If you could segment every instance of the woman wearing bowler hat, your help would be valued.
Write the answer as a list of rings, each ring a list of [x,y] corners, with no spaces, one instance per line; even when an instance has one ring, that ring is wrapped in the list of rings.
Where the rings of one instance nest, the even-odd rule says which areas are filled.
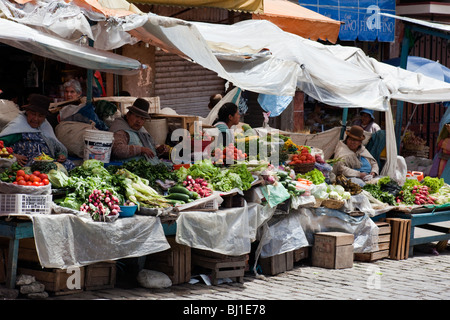
[[[9,122],[0,133],[0,140],[3,140],[6,146],[12,147],[13,151],[18,163],[23,166],[28,166],[34,161],[33,159],[44,153],[64,165],[67,170],[72,170],[75,166],[72,161],[67,159],[67,149],[56,137],[52,127],[45,117],[49,114],[50,99],[45,96],[37,94],[32,94],[29,98],[29,104],[22,106],[24,112],[19,114],[16,118]]]
[[[336,162],[333,167],[333,172],[337,175],[342,174],[354,182],[362,186],[368,181],[378,174],[379,170],[378,164],[374,157],[369,152],[362,143],[365,138],[363,128],[354,124],[346,133],[346,137],[343,141],[339,141],[336,147],[334,155],[334,159],[342,159]]]
[[[125,161],[136,159],[144,158],[153,164],[158,164],[160,161],[154,140],[153,139],[144,127],[145,122],[151,119],[148,112],[149,108],[149,102],[142,98],[137,98],[134,102],[132,106],[128,107],[128,112],[122,117],[116,118],[111,125],[109,131],[114,132],[114,140],[112,148],[112,157],[114,160]]]

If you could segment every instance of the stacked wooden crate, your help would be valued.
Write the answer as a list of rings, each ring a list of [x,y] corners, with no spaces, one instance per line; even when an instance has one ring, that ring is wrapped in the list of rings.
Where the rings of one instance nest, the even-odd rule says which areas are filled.
[[[211,272],[211,281],[214,285],[218,284],[218,280],[224,278],[234,278],[236,282],[242,283],[245,272],[245,270],[248,260],[248,255],[232,256],[205,250],[197,249],[192,249],[192,265],[203,268]]]
[[[354,260],[366,262],[370,262],[389,257],[390,240],[391,234],[391,225],[387,222],[379,221],[374,223],[378,226],[378,250],[372,252],[356,253],[354,255]]]

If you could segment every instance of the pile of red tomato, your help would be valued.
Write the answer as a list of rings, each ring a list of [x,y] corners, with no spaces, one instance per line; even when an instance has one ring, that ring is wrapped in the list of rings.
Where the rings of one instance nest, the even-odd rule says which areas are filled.
[[[25,186],[44,186],[50,184],[47,174],[36,171],[30,174],[28,174],[23,170],[18,170],[16,173],[16,178],[13,184]]]

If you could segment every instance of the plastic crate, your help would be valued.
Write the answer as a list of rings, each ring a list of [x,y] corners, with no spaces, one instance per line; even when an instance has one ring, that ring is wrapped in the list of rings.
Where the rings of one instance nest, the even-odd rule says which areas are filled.
[[[0,194],[0,215],[3,214],[51,214],[51,209],[52,195],[40,195],[18,194]]]

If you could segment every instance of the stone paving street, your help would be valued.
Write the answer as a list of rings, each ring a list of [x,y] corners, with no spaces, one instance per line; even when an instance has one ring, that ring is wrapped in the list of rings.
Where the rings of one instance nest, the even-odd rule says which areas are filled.
[[[250,300],[450,300],[450,253],[448,249],[439,255],[417,252],[414,256],[404,260],[398,260],[384,259],[369,263],[355,261],[352,268],[336,270],[313,267],[308,264],[296,264],[292,270],[273,276],[267,276],[263,279],[250,274],[246,275],[242,284],[234,282],[210,286],[203,283],[175,285],[165,289],[148,289],[139,287],[127,288],[116,287],[108,290],[86,291],[74,295],[50,297],[46,300],[95,300],[99,299],[114,300]]]

